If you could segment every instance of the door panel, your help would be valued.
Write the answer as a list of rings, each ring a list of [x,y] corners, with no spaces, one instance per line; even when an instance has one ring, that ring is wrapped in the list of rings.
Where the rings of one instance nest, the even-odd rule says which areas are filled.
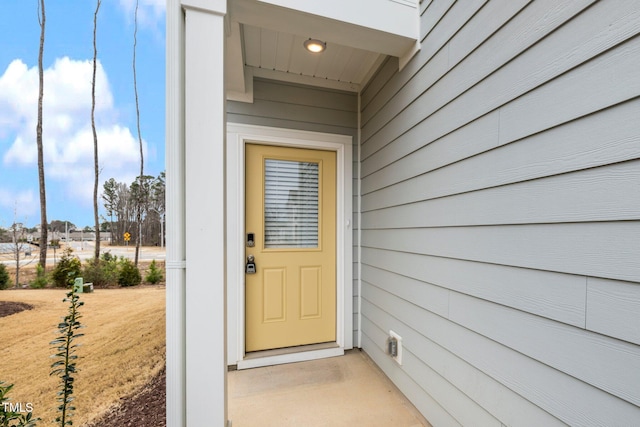
[[[285,306],[286,308],[286,293],[285,270],[281,268],[264,270],[263,294],[263,322],[281,322],[286,321]]]
[[[320,318],[322,311],[322,303],[321,299],[322,295],[321,267],[303,267],[300,274],[301,316],[302,319]]]
[[[254,247],[246,247],[246,256],[253,255],[256,263],[256,274],[246,274],[245,287],[246,339],[245,348],[247,352],[325,342],[336,341],[336,157],[335,152],[249,144],[245,148],[245,208],[245,232],[254,234]]]

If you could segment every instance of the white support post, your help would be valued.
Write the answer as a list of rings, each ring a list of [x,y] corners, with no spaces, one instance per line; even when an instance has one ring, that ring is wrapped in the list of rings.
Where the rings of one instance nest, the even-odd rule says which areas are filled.
[[[166,272],[167,276],[166,297],[166,419],[168,427],[186,427],[185,358],[185,270],[184,159],[184,17],[180,0],[167,0],[166,21],[166,178],[166,216],[167,220],[166,229]]]
[[[185,16],[185,76],[185,188],[186,281],[185,316],[186,372],[186,426],[225,426],[227,422],[226,371],[226,280],[225,136],[224,49],[225,42],[224,17],[226,13],[226,0],[182,0]]]

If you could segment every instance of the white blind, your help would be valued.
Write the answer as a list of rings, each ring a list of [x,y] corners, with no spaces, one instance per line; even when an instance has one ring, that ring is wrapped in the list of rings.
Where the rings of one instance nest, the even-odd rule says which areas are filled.
[[[300,162],[284,160],[265,159],[265,248],[284,248],[288,247],[303,248],[318,247],[318,193],[319,167],[318,163]]]

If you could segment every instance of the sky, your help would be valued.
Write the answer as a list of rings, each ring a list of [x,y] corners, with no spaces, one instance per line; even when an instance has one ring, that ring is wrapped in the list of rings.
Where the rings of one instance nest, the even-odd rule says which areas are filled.
[[[91,93],[93,46],[93,20],[96,0],[45,0],[46,19],[44,56],[43,141],[47,204],[47,220],[69,221],[79,227],[94,226],[93,207],[94,164],[91,119]],[[36,136],[38,89],[38,56],[40,33],[38,18],[38,0],[0,0],[0,227],[8,227],[16,221],[32,227],[40,223],[40,212]],[[139,173],[140,160],[133,76],[133,45],[135,0],[102,0],[97,25],[96,121],[99,149],[99,193],[108,179],[131,184]],[[143,145],[145,175],[157,176],[164,170],[165,56],[165,0],[139,0],[136,66],[140,111],[140,129]],[[99,195],[99,214],[106,216],[102,201]]]

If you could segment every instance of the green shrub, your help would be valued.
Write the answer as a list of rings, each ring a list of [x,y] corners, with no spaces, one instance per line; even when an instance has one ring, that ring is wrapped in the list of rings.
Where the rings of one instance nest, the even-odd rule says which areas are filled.
[[[145,281],[151,284],[156,284],[160,282],[163,278],[162,270],[158,268],[155,260],[152,260],[151,265],[150,263],[149,269],[145,278]]]
[[[10,279],[9,274],[5,265],[0,263],[0,290],[6,289],[9,285]]]
[[[141,284],[142,278],[139,270],[131,260],[122,258],[119,262],[118,283],[121,287],[135,286]]]
[[[93,259],[86,261],[83,268],[83,278],[85,283],[93,283],[94,287],[100,287],[118,284],[118,267],[117,258],[112,256],[108,253],[104,253],[97,262]]]
[[[109,262],[117,262],[118,258],[107,251],[107,252],[102,253],[102,254],[100,258],[101,260]]]
[[[34,281],[30,284],[30,287],[36,289],[40,289],[44,288],[48,284],[48,280],[46,276],[44,268],[39,264],[37,265],[36,266],[36,277]]]
[[[77,277],[81,277],[81,272],[82,266],[80,260],[72,255],[73,251],[71,248],[66,248],[64,251],[62,256],[54,268],[51,274],[51,279],[56,287],[65,287],[70,286]]]
[[[17,412],[12,410],[10,404],[10,398],[7,396],[9,392],[13,387],[13,384],[4,385],[6,384],[0,380],[0,426],[5,427],[34,427],[39,418],[34,418],[31,410],[26,413]]]

